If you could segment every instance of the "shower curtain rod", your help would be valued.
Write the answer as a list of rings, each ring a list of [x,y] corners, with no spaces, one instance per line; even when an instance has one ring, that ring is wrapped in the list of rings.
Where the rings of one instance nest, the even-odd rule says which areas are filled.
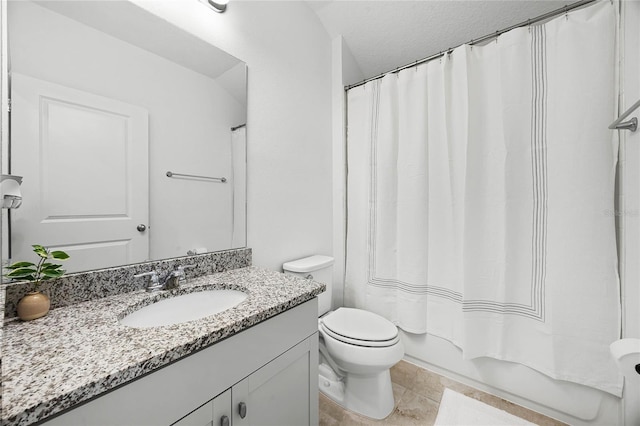
[[[467,44],[472,46],[497,37],[502,34],[517,28],[528,26],[569,12],[573,10],[597,1],[599,0],[581,0],[550,12],[544,14],[532,19],[530,19],[476,39],[472,39]],[[373,77],[368,78],[360,82],[350,85],[345,86],[345,91],[361,86],[367,83],[381,78],[389,74],[395,74],[402,70],[416,66],[439,58],[452,51],[456,48],[450,48],[449,49],[394,69]]]

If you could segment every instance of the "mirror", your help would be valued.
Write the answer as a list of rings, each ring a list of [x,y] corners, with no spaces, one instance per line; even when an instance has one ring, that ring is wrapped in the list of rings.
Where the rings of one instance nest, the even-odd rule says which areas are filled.
[[[9,261],[32,260],[31,244],[40,244],[70,253],[71,258],[65,264],[67,273],[246,246],[246,65],[221,50],[127,1],[39,1],[9,0],[7,7],[12,112],[10,142],[2,149],[9,154],[9,162],[3,165],[3,173],[22,176],[20,208],[3,209],[3,254]],[[203,6],[203,13],[214,13]]]

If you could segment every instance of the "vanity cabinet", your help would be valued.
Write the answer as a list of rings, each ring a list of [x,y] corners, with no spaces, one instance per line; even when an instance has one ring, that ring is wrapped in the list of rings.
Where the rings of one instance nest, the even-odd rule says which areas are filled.
[[[132,425],[221,426],[222,416],[227,416],[230,426],[261,425],[318,425],[318,372],[317,298],[314,298],[192,354],[63,413],[43,423],[48,426],[63,425]],[[242,402],[246,407],[246,416],[241,416],[239,407]]]
[[[305,378],[309,376],[308,345],[302,344],[294,347],[192,412],[171,426],[212,426],[291,425],[304,425],[310,421],[309,384]]]

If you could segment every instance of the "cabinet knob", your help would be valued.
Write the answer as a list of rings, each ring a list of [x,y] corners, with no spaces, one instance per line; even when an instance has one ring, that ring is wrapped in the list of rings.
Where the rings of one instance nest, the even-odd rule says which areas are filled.
[[[247,406],[245,402],[240,402],[238,406],[238,410],[239,412],[240,418],[244,419],[246,417],[247,411]]]
[[[224,415],[221,417],[220,426],[230,426],[230,420],[228,416]]]

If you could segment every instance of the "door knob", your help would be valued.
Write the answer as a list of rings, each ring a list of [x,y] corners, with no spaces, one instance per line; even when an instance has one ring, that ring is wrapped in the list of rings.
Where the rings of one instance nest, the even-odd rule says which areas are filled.
[[[144,232],[147,228],[145,224],[140,224],[137,226],[137,230],[140,232]]]
[[[223,426],[230,426],[230,420],[228,416],[224,415],[221,418],[220,425]]]

